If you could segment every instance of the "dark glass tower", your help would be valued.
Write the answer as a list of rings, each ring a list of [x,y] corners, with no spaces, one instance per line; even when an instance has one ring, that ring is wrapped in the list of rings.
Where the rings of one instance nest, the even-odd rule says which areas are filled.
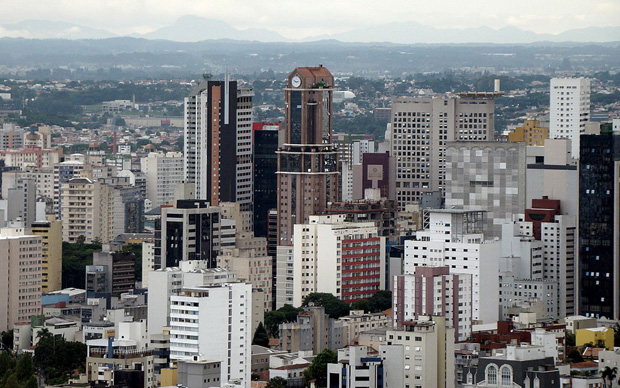
[[[620,134],[607,133],[600,135],[582,135],[580,139],[579,196],[579,313],[589,316],[618,319],[620,311],[620,254],[619,250],[620,246]]]
[[[268,218],[269,210],[277,208],[277,179],[276,175],[277,165],[277,158],[276,153],[278,146],[278,134],[279,124],[274,124],[254,123],[254,129],[253,131],[254,141],[254,234],[258,237],[266,237],[268,229]]]

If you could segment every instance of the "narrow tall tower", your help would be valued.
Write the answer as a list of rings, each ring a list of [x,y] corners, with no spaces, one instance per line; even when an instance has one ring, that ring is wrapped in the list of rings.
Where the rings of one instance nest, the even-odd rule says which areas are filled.
[[[253,180],[252,171],[252,98],[254,94],[251,89],[238,88],[236,81],[212,81],[205,78],[185,100],[185,123],[184,134],[185,164],[184,173],[186,182],[196,184],[196,199],[203,199],[209,201],[211,205],[216,206],[221,202],[236,202],[241,204],[241,211],[252,211]]]
[[[310,215],[324,213],[328,202],[337,201],[339,172],[337,166],[337,149],[331,142],[333,77],[327,68],[321,66],[317,67],[298,67],[288,76],[288,84],[285,90],[286,111],[285,115],[286,127],[283,140],[277,152],[278,158],[277,178],[278,182],[278,245],[290,247],[293,243],[293,228],[295,224],[307,223]]]

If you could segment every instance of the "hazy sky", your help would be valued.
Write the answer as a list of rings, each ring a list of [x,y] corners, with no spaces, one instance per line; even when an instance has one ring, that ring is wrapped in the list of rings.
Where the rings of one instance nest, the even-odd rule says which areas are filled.
[[[29,19],[64,21],[107,30],[119,34],[144,33],[173,23],[177,18],[187,14],[223,20],[238,28],[265,28],[273,30],[289,38],[300,38],[328,33],[336,33],[358,28],[393,22],[417,22],[440,28],[453,27],[457,28],[487,26],[495,28],[513,26],[541,33],[558,33],[569,29],[593,26],[620,26],[620,0],[464,0],[321,0],[305,1],[283,0],[63,0],[0,0],[0,23],[11,23]]]

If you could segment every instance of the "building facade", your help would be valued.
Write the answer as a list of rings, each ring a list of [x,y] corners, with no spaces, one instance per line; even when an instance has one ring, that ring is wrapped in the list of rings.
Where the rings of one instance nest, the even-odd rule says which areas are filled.
[[[552,78],[550,82],[550,138],[567,138],[571,140],[572,144],[572,155],[578,158],[580,147],[580,135],[584,133],[586,124],[590,118],[590,90],[591,80],[584,78]]]

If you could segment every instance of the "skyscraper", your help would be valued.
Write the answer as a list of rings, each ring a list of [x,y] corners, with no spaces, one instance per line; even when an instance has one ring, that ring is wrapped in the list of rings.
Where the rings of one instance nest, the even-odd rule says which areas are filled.
[[[251,211],[253,190],[252,161],[252,98],[254,94],[251,89],[239,88],[236,81],[214,81],[204,80],[185,99],[185,115],[184,141],[185,161],[184,173],[186,182],[196,184],[196,199],[203,199],[209,201],[211,205],[216,206],[221,202],[236,202],[241,204],[243,211]]]
[[[590,111],[590,80],[585,78],[552,78],[550,82],[550,138],[567,138],[572,140],[572,155],[578,158],[580,147],[579,145],[580,135],[585,132],[585,123],[589,121]]]
[[[254,232],[255,236],[266,237],[269,211],[277,208],[277,160],[276,153],[278,146],[278,135],[281,124],[254,123],[253,129],[254,143]]]
[[[446,143],[450,141],[491,141],[494,137],[494,98],[500,96],[502,92],[473,92],[471,93],[462,93],[457,96],[417,97],[396,98],[392,100],[391,156],[396,157],[396,181],[397,199],[402,211],[406,205],[420,200],[425,193],[439,190],[443,191],[445,187],[445,159]]]
[[[288,84],[285,90],[286,126],[283,143],[277,152],[278,156],[278,233],[280,246],[292,246],[293,225],[308,222],[310,215],[324,212],[328,202],[337,201],[339,172],[337,166],[337,151],[335,146],[331,144],[333,76],[324,66],[317,67],[298,67],[288,76]]]
[[[579,294],[579,313],[588,316],[618,319],[620,312],[620,235],[619,215],[620,209],[620,191],[617,183],[620,176],[620,134],[604,134],[600,135],[582,135],[580,144],[579,185],[579,278],[578,286]]]

